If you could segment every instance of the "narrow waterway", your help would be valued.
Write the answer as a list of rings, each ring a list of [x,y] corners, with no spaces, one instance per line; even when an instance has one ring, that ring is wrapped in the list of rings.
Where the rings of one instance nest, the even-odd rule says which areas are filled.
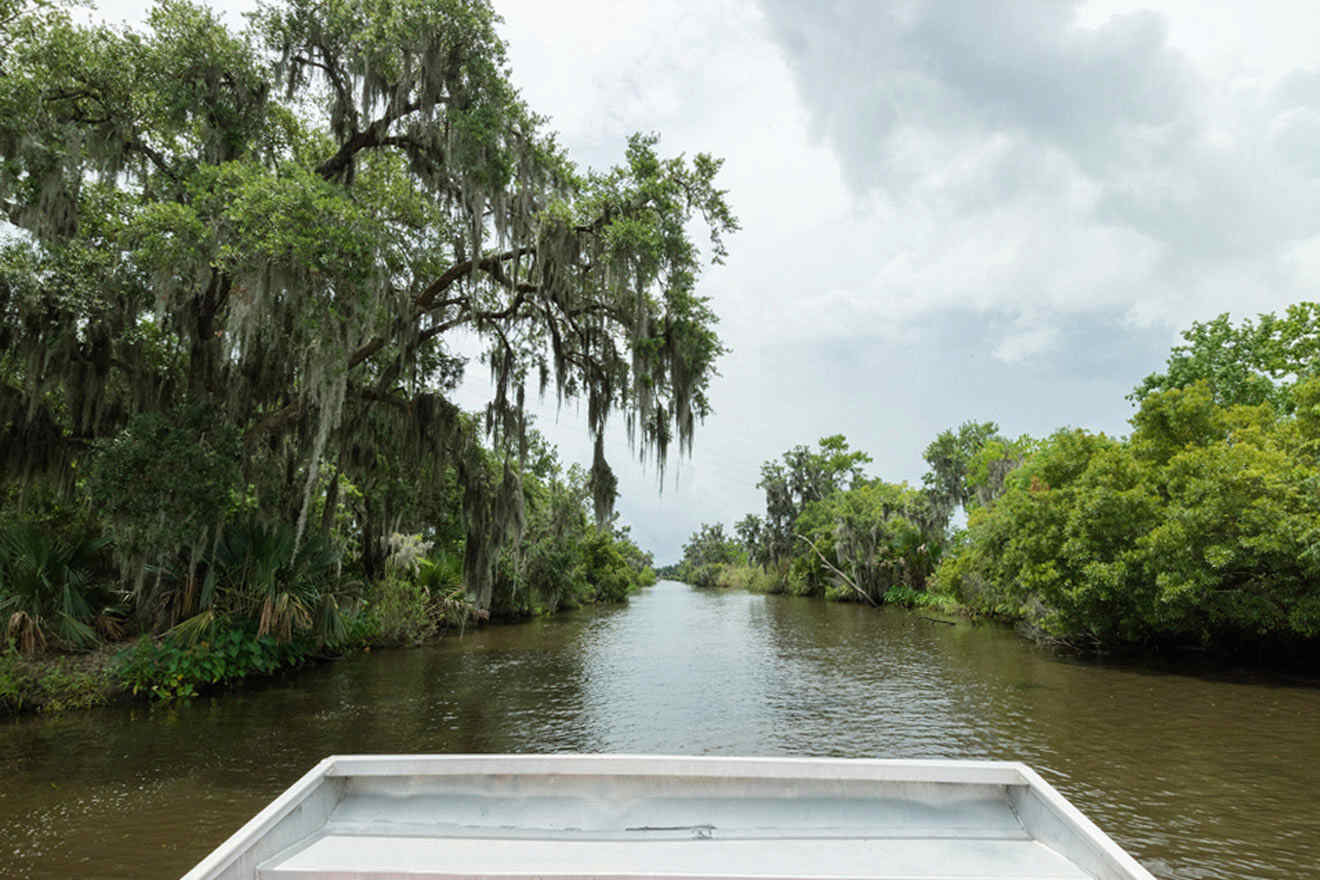
[[[517,626],[492,627],[419,650],[381,652],[311,668],[253,687],[176,707],[113,709],[0,724],[0,877],[176,878],[318,760],[330,753],[552,751],[882,757],[1012,758],[1032,764],[1161,879],[1320,877],[1320,686],[1251,673],[1203,675],[1063,660],[998,628],[934,623],[911,614],[808,600],[698,591],[664,581],[624,607],[588,610]]]

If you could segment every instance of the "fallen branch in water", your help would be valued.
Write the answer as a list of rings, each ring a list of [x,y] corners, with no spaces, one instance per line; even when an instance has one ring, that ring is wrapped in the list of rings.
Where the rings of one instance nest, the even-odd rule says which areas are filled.
[[[840,579],[855,591],[870,604],[874,607],[879,607],[878,603],[875,602],[868,593],[863,590],[843,572],[831,563],[809,538],[799,534],[798,537],[806,542],[810,546],[820,559],[824,565],[837,575]]]

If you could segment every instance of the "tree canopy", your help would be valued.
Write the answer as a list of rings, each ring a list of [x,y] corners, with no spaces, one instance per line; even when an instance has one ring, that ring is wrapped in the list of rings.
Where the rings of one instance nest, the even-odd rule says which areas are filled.
[[[109,498],[133,469],[145,472],[154,495],[197,505],[154,525],[128,500],[105,511],[124,535],[125,567],[137,571],[180,554],[195,561],[220,542],[227,499],[242,497],[270,516],[296,523],[296,539],[332,520],[341,478],[362,490],[362,556],[368,575],[383,565],[385,537],[451,472],[462,500],[466,577],[474,602],[489,608],[496,550],[524,521],[518,468],[526,453],[528,391],[584,402],[596,453],[586,481],[599,521],[608,521],[616,490],[602,440],[611,414],[620,414],[638,453],[662,464],[674,448],[689,448],[722,347],[708,303],[696,290],[704,253],[687,233],[695,218],[710,232],[706,256],[718,262],[736,222],[715,180],[722,162],[710,156],[665,158],[654,135],[633,135],[617,167],[580,171],[512,85],[497,17],[486,0],[407,0],[315,3],[305,0],[262,3],[239,32],[202,4],[165,0],[154,7],[143,30],[79,24],[58,7],[0,8],[0,210],[16,230],[0,252],[0,470],[7,485],[67,491],[84,476]],[[449,400],[465,365],[453,346],[454,332],[472,333],[483,343],[495,393],[477,424]],[[170,438],[184,438],[205,466],[195,474],[179,463]],[[486,456],[483,432],[498,455]]]
[[[1216,402],[1223,405],[1272,403],[1276,408],[1285,409],[1292,404],[1287,389],[1300,378],[1314,375],[1320,360],[1320,303],[1302,302],[1289,306],[1283,315],[1261,314],[1256,320],[1246,319],[1234,327],[1227,312],[1207,322],[1195,322],[1182,335],[1185,342],[1173,348],[1164,372],[1148,375],[1128,396],[1138,404],[1151,394],[1204,382]]]
[[[844,435],[832,435],[821,438],[815,451],[804,445],[796,446],[784,453],[780,462],[770,460],[761,465],[761,481],[756,485],[765,492],[766,512],[763,524],[748,523],[739,530],[758,537],[761,543],[752,554],[765,564],[782,564],[798,551],[794,529],[796,521],[806,506],[862,479],[862,466],[871,461],[870,456],[859,450],[852,450]]]

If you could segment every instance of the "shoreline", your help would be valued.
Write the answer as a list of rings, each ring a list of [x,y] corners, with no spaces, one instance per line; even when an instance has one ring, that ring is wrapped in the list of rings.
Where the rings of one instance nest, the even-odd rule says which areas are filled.
[[[889,609],[901,611],[931,624],[989,626],[1011,630],[1017,639],[1048,651],[1062,661],[1072,660],[1133,670],[1150,674],[1175,674],[1230,681],[1245,675],[1263,675],[1286,683],[1320,687],[1320,644],[1307,646],[1300,652],[1285,645],[1249,645],[1226,652],[1203,646],[1186,644],[1117,645],[1088,644],[1051,635],[1022,619],[1011,619],[983,614],[949,597],[940,596],[938,604],[891,602],[872,605],[853,600],[840,600],[818,595],[801,595],[783,591],[761,591],[743,587],[699,586],[671,577],[695,590],[733,591],[855,606],[875,611]]]
[[[515,626],[529,623],[541,616],[555,616],[590,606],[564,605],[551,614],[494,619],[460,629],[446,628],[419,642],[398,644],[362,644],[334,654],[308,653],[291,662],[265,672],[255,671],[229,680],[207,683],[195,694],[158,698],[143,690],[136,693],[115,674],[122,657],[145,638],[159,644],[165,640],[159,636],[149,636],[101,645],[94,650],[82,653],[49,653],[28,658],[13,652],[0,654],[0,724],[38,715],[53,717],[70,712],[113,706],[156,706],[204,695],[214,696],[310,666],[337,662],[347,658],[381,651],[412,650],[436,644],[446,639],[489,626]]]

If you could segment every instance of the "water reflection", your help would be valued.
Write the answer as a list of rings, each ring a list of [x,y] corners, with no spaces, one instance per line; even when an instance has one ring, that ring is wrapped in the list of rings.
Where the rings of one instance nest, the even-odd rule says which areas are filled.
[[[1010,758],[1032,763],[1162,878],[1301,878],[1320,873],[1320,742],[1315,735],[1320,689],[1248,676],[1208,678],[1062,660],[997,628],[941,625],[911,614],[787,598],[699,592],[664,582],[623,608],[585,611],[519,626],[490,628],[422,650],[383,652],[309,669],[247,690],[170,709],[110,709],[55,719],[28,719],[0,727],[0,836],[6,877],[176,877],[324,754],[353,752],[581,751]]]

